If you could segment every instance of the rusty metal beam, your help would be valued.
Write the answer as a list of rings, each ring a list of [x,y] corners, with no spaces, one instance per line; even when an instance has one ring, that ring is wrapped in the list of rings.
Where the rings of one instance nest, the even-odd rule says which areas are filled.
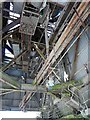
[[[49,39],[50,44],[51,43],[53,42],[51,41],[56,42],[57,39],[58,41],[58,39],[66,25],[67,25],[67,22],[69,18],[73,11],[73,9],[71,8],[75,7],[75,6],[77,3],[74,4],[74,2],[70,3],[71,2],[67,2],[67,3],[61,13],[61,14],[58,19],[54,29],[54,34],[53,32]]]
[[[7,39],[8,37],[19,29],[19,27],[18,27],[14,29],[13,30],[13,31],[4,36],[2,39],[3,40]]]
[[[88,29],[88,24],[77,37],[71,45],[62,56],[58,62],[56,64],[54,68],[59,64],[68,52],[76,42],[81,35]],[[49,74],[47,76],[42,83],[43,85],[44,82],[49,76],[52,72],[52,69]]]
[[[21,43],[20,39],[18,40],[10,37],[6,38],[10,41],[20,44],[18,43]]]
[[[39,44],[37,45],[41,47],[39,48],[45,48],[47,46],[43,43],[40,43],[35,41],[31,41],[32,44],[31,44],[33,47],[33,44]],[[14,38],[16,39],[9,37],[7,37],[7,39],[13,42],[15,42],[19,44],[20,42],[21,44],[21,39],[16,38],[18,39]],[[52,46],[50,45],[49,47],[51,51],[52,47]]]
[[[34,46],[37,51],[44,61],[45,61],[45,59],[44,55],[41,50],[40,50],[36,44],[34,44]],[[53,69],[54,68],[49,67],[49,71],[53,70],[52,71],[53,73],[59,81],[60,83],[61,79],[60,78]]]
[[[58,59],[58,57],[61,53],[62,51],[67,45],[71,40],[73,37],[73,36],[77,31],[78,29],[82,24],[80,21],[77,29],[76,27],[74,30],[76,32],[73,32],[72,36],[71,34],[72,37],[69,37],[69,38],[65,44],[66,45],[61,46],[64,41],[71,30],[74,26],[78,19],[77,14],[75,13],[70,21],[62,34],[56,44],[54,48],[49,55],[50,56],[46,59],[44,64],[38,74],[36,78],[36,79],[38,82],[39,83],[42,79],[43,77],[46,73],[50,65],[51,60],[52,61],[52,65],[55,61],[57,57]],[[82,13],[85,9],[88,4],[89,3],[81,3],[77,10],[79,15],[83,14]],[[61,50],[59,50],[60,48]],[[62,49],[61,48],[62,46]]]
[[[74,35],[82,24],[79,20],[79,22],[78,27],[76,29],[74,28],[75,29],[73,34],[67,39],[66,38],[67,37],[69,33],[77,22],[78,20],[77,14],[75,12],[74,14],[67,26],[60,37],[56,44],[54,48],[49,55],[50,56],[46,59],[44,64],[41,69],[37,75],[35,79],[36,82],[37,80],[37,84],[39,84],[43,78],[44,76],[47,72],[50,66],[50,62],[51,63],[53,64],[56,60],[56,56],[58,58],[61,53],[65,47],[66,47],[73,37]],[[84,11],[88,4],[88,3],[89,2],[85,3],[82,2],[77,9],[77,11],[80,17],[81,15]],[[25,100],[30,97],[32,93],[28,93],[28,95],[23,98],[21,102],[20,106],[23,106],[25,104],[24,101]],[[87,18],[89,14],[85,16],[84,17],[83,21]],[[67,41],[66,43],[65,38]],[[62,44],[64,42],[63,46]],[[62,47],[62,48],[61,50],[61,45]],[[54,55],[57,54],[57,56]]]
[[[14,62],[26,53],[27,53],[27,50],[22,51],[19,55],[18,55],[11,61],[6,65],[1,68],[0,71],[4,71],[8,69],[10,66],[14,64]]]
[[[63,12],[64,16],[68,16],[64,18],[65,20],[63,20],[63,17],[58,18],[58,22],[59,22],[59,19],[61,21],[60,23],[61,23],[60,26],[57,24],[56,34],[55,37],[54,37],[53,42],[56,42],[58,40],[58,37],[60,36],[64,29],[67,25],[69,21],[70,16],[73,15],[74,12],[73,8],[76,8],[77,7],[78,3],[75,3],[75,4],[69,5],[70,3],[65,6],[66,8],[64,8],[62,12]],[[69,7],[70,9],[68,9]],[[66,13],[68,13],[68,15]],[[52,41],[52,39],[50,41]],[[62,21],[63,20],[63,21]]]

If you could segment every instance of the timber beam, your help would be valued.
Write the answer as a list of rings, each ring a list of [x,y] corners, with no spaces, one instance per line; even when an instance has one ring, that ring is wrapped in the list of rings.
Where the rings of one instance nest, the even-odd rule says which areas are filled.
[[[11,65],[13,65],[15,61],[25,54],[27,51],[28,50],[25,50],[23,51],[18,55],[11,61],[6,65],[1,68],[0,71],[4,71],[8,69]]]
[[[37,82],[38,80],[38,85],[42,79],[47,72],[49,67],[51,63],[53,64],[59,56],[61,53],[72,39],[75,34],[82,24],[79,20],[79,23],[75,29],[74,27],[77,22],[78,18],[78,17],[76,13],[75,12],[72,18],[68,24],[64,31],[57,42],[54,48],[51,52],[48,57],[45,61],[45,62],[38,74],[35,79],[36,79]],[[81,16],[81,15],[84,11],[86,7],[88,4],[89,3],[83,3],[83,1],[77,9],[79,16]],[[70,37],[67,39],[66,38],[68,35],[72,30],[73,27],[73,31]],[[83,19],[84,22],[85,20],[88,16],[88,14],[86,14]]]
[[[34,44],[34,46],[38,53],[45,62],[45,57],[41,50],[40,50],[36,44]],[[59,82],[61,81],[60,77],[59,77],[53,69],[54,68],[49,67],[49,71],[53,70],[52,71],[54,75],[55,75]]]
[[[35,79],[36,82],[37,80],[37,84],[40,84],[41,81],[44,77],[46,73],[47,73],[51,63],[52,65],[60,55],[61,53],[72,39],[74,35],[75,35],[77,31],[80,27],[82,25],[81,20],[80,22],[76,13],[75,12],[67,26],[61,35],[52,51],[51,52],[48,57],[45,61],[45,62],[41,69],[38,73]],[[88,2],[82,2],[77,9],[77,11],[80,17],[82,14],[82,12],[83,14],[88,4]],[[28,93],[28,95],[23,98],[20,104],[20,107],[24,107],[22,106],[25,105],[24,100],[25,100],[31,97],[32,93]],[[87,17],[88,17],[89,13],[85,14],[84,13],[83,20],[84,22]],[[66,39],[69,34],[71,36],[67,39]],[[78,22],[77,26],[74,25]],[[70,34],[70,33],[72,30],[73,32]]]

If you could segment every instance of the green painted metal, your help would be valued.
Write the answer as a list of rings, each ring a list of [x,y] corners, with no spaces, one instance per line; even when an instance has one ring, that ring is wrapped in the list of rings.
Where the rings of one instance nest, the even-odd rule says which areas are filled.
[[[53,94],[52,95],[56,96],[57,98],[57,94],[60,93],[61,93],[62,96],[63,94],[63,98],[65,96],[67,96],[65,97],[70,96],[70,91],[68,89],[69,86],[74,87],[74,86],[78,89],[80,89],[82,84],[82,81],[81,80],[75,81],[77,80],[73,80],[59,84],[56,84],[53,86],[51,88],[48,92]],[[54,95],[54,93],[55,93],[55,94]]]
[[[16,89],[20,88],[20,85],[18,81],[16,81],[16,80],[5,73],[4,72],[0,72],[0,81],[7,84],[8,85],[14,88],[18,88]]]
[[[64,89],[68,87],[70,85],[75,85],[75,82],[77,81],[73,80],[69,80],[71,81],[60,83],[62,84],[56,84],[50,88],[53,90]]]

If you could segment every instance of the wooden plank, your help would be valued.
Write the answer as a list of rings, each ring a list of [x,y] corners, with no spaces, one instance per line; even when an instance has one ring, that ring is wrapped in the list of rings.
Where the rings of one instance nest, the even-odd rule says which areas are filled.
[[[47,72],[50,66],[50,64],[53,64],[61,53],[65,48],[70,41],[72,40],[74,34],[75,34],[82,24],[81,22],[80,22],[77,27],[76,30],[75,28],[71,36],[67,39],[65,41],[55,54],[55,55],[52,60],[51,62],[44,71],[42,75],[41,75],[39,79],[36,79],[39,81],[37,83],[39,84],[43,77]],[[86,17],[84,16],[85,18],[89,15],[87,13]]]
[[[55,55],[58,55],[56,53],[59,48],[64,41],[66,37],[69,33],[73,27],[75,23],[76,23],[78,18],[76,14],[75,12],[72,18],[68,24],[68,26],[66,28],[57,42],[54,48],[51,52],[49,56],[46,60],[44,64],[38,74],[36,78],[37,78],[37,80],[41,81],[39,80],[43,78],[40,76],[44,76],[42,75],[44,70],[44,73],[47,66],[48,67],[52,59]],[[81,3],[78,9],[77,10],[79,14],[80,16],[84,10],[88,4],[89,3]],[[63,47],[64,49],[65,44]],[[60,52],[59,53],[60,55]]]
[[[34,46],[39,55],[41,56],[44,61],[45,61],[45,57],[41,50],[40,50],[36,44],[34,44]],[[53,69],[49,67],[50,72],[52,70],[53,73],[59,81],[61,81],[59,76],[57,75]]]
[[[77,22],[78,18],[75,12],[74,15],[70,21],[68,26],[66,28],[63,35],[63,32],[57,43],[56,44],[55,48],[52,50],[49,56],[46,60],[44,64],[41,69],[37,75],[35,79],[35,81],[38,81],[37,85],[38,84],[39,84],[42,79],[47,72],[49,67],[50,67],[50,63],[53,58],[53,60],[52,62],[53,64],[56,59],[55,58],[55,54],[59,54],[57,56],[61,55],[60,54],[60,53],[67,45],[70,41],[72,37],[71,35],[67,41],[65,41],[65,44],[61,47],[63,48],[61,48],[58,47],[62,46],[61,45],[64,41],[66,37],[71,30],[73,27],[75,23]],[[82,13],[85,9],[88,3],[81,3],[77,10],[80,16]],[[24,99],[22,100],[20,105],[22,106],[25,105],[24,100],[25,99],[27,99],[27,96],[29,98],[30,97],[32,93],[28,93],[28,94],[29,95],[24,97],[26,98],[22,98]],[[79,28],[80,26],[81,25],[83,24],[81,23],[79,23]],[[61,37],[62,39],[62,34],[64,38],[63,39],[62,41]],[[68,29],[69,29],[69,31],[68,33]],[[78,31],[76,30],[75,30],[76,32]],[[58,48],[60,49],[58,51]],[[71,28],[70,26],[72,26]],[[65,35],[66,33],[67,35]],[[69,28],[70,27],[70,30]],[[61,49],[61,51],[60,50]]]
[[[70,31],[78,19],[76,12],[68,24],[61,36],[56,44],[55,48],[56,50],[56,52],[59,47],[59,45],[61,45],[64,40],[67,36]],[[77,10],[79,17],[81,15],[83,11],[86,7],[88,4],[89,3],[81,3],[78,9]]]

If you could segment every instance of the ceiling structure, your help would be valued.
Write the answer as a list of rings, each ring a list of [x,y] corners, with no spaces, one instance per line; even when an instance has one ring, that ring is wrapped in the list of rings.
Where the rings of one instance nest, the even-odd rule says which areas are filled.
[[[90,2],[55,2],[50,0],[49,2],[45,1],[37,2],[23,2],[25,1],[19,2],[15,1],[10,2],[6,2],[0,3],[0,18],[1,16],[0,23],[0,95],[1,101],[0,105],[1,105],[0,109],[6,111],[6,110],[15,111],[23,110],[24,111],[41,111],[41,118],[64,118],[66,115],[66,118],[71,117],[73,118],[78,117],[89,117],[90,113],[90,100],[89,89],[90,83],[89,78],[90,74],[89,73],[90,69],[89,64],[89,51],[90,46],[89,42],[90,38]]]

